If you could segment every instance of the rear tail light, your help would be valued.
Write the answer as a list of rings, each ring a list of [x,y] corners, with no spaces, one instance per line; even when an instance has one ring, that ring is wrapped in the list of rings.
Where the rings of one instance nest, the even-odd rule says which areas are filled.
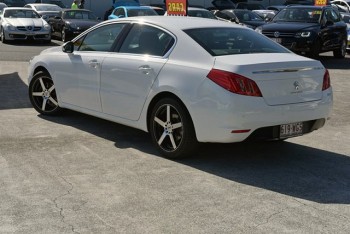
[[[326,69],[323,79],[323,82],[322,91],[327,89],[331,87],[330,76],[328,70]]]
[[[256,83],[252,80],[243,76],[233,73],[225,71],[214,69],[212,69],[207,76],[208,78],[217,84],[230,92],[242,95],[251,96],[262,97],[262,96],[261,92]]]

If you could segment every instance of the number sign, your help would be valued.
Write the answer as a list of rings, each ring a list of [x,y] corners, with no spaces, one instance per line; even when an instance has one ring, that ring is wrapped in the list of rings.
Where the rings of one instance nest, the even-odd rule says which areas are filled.
[[[173,15],[186,16],[187,14],[187,0],[166,0],[166,5],[167,15]]]

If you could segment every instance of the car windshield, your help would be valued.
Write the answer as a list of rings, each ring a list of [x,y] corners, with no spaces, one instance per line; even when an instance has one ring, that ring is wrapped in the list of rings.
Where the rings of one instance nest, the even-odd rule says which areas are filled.
[[[320,18],[322,13],[322,9],[308,8],[286,8],[282,10],[274,17],[273,22],[279,21],[294,22],[303,22],[314,23],[318,22]]]
[[[188,16],[195,17],[205,18],[216,19],[215,15],[212,12],[203,10],[189,10],[188,12]]]
[[[245,21],[264,21],[260,16],[255,13],[254,13],[250,11],[244,11],[236,10],[238,11],[234,11],[234,13],[240,21],[244,22]]]
[[[184,30],[188,35],[200,45],[209,53],[213,56],[218,56],[238,54],[263,53],[290,53],[288,50],[264,36],[259,34],[252,30],[244,28],[200,28],[196,29],[192,29]]]
[[[7,18],[40,18],[40,16],[35,12],[31,10],[13,10],[7,9],[4,13],[4,17]]]
[[[83,11],[77,10],[79,11],[71,10],[69,11],[65,11],[63,15],[63,18],[66,19],[78,19],[91,20],[95,20],[98,18],[92,13],[87,11]]]
[[[157,13],[152,9],[128,9],[127,12],[128,17],[141,16],[148,16],[157,15]]]
[[[62,8],[56,5],[36,5],[35,8],[37,11],[61,11],[62,9]]]

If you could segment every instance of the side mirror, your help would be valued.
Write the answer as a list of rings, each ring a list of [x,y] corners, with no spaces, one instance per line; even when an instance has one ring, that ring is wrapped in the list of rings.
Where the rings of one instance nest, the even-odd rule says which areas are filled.
[[[65,53],[73,53],[74,49],[74,45],[73,42],[69,41],[69,42],[64,43],[62,47],[62,51]]]
[[[122,15],[118,15],[118,18],[124,18],[126,16]]]

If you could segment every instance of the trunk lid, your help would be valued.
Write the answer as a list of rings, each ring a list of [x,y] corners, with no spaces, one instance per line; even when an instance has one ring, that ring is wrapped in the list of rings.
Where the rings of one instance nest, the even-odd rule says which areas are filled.
[[[256,82],[262,94],[265,101],[268,105],[281,105],[306,102],[318,100],[322,99],[322,86],[325,69],[322,64],[318,61],[290,53],[275,53],[270,54],[246,54],[223,56],[219,56],[215,58],[214,68],[240,74]]]

